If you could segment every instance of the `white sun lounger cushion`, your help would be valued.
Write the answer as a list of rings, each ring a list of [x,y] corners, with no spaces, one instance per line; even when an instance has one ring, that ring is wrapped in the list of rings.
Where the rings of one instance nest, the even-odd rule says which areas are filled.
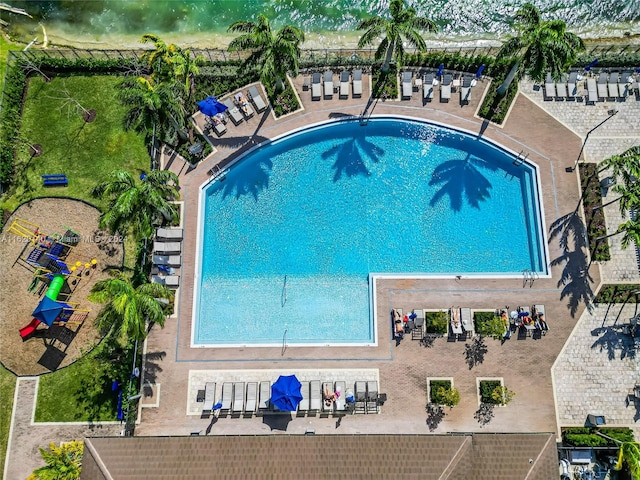
[[[237,382],[233,384],[233,393],[234,391],[233,399],[232,412],[242,412],[244,408],[244,402],[245,386],[244,382]]]
[[[353,77],[353,88],[352,95],[355,97],[360,97],[362,94],[362,70],[355,70],[354,69],[352,79]]]
[[[599,98],[607,98],[608,94],[607,85],[607,75],[605,72],[601,72],[598,78],[597,83],[597,93]]]
[[[322,98],[321,90],[322,92],[321,85],[321,78],[322,78],[320,73],[313,73],[311,80],[311,92],[312,100],[318,100]]]
[[[267,106],[255,85],[253,85],[248,88],[248,96],[255,106],[257,111],[260,112],[264,111],[267,107]]]
[[[446,74],[443,78],[440,88],[440,96],[441,100],[446,100],[448,101],[451,97],[451,91],[452,77],[450,74]]]
[[[174,242],[154,241],[154,248],[153,246],[154,252],[163,254],[176,253],[181,253],[181,242]]]
[[[322,406],[322,399],[321,384],[319,380],[312,380],[310,383],[310,409],[316,411],[321,410]]]
[[[259,409],[263,410],[267,410],[270,406],[271,388],[271,383],[268,381],[260,381],[260,390]]]
[[[544,89],[545,97],[551,99],[555,97],[556,95],[555,84],[552,77],[551,73],[547,73],[547,75],[545,81]]]
[[[341,98],[347,98],[349,95],[349,81],[350,77],[349,72],[345,71],[342,71],[340,75],[340,87],[339,94]]]
[[[228,108],[226,112],[228,116],[236,126],[237,125],[242,122],[244,118],[242,114],[238,108],[233,102],[230,98],[223,101],[223,104]]]
[[[181,265],[181,255],[153,255],[152,260],[153,264],[159,265],[163,265],[177,267]]]
[[[257,382],[250,382],[247,384],[246,395],[246,401],[245,412],[252,413],[256,411],[257,403],[258,390],[258,386]]]
[[[410,99],[412,96],[412,89],[413,91],[412,82],[412,72],[408,71],[404,71],[402,75],[402,99]]]
[[[324,96],[329,99],[332,98],[333,94],[333,72],[331,70],[324,72]]]
[[[183,228],[167,228],[161,227],[156,230],[156,238],[160,239],[177,240],[182,240],[183,236]]]
[[[298,408],[299,411],[308,411],[310,407],[310,386],[309,381],[301,381],[301,391],[302,399],[299,403]]]
[[[225,382],[222,386],[221,410],[230,410],[232,402],[233,396],[233,384],[230,382]]]
[[[344,411],[346,408],[346,401],[345,397],[346,393],[346,383],[343,381],[335,381],[335,390],[337,397],[335,403],[335,407],[336,411]]]

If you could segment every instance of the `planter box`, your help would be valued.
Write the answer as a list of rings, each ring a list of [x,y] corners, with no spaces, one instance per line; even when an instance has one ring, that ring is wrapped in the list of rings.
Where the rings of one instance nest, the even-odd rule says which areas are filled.
[[[427,391],[427,403],[436,403],[431,401],[431,382],[434,381],[440,381],[449,382],[451,390],[452,389],[454,388],[454,381],[453,377],[427,377],[426,379]]]
[[[481,382],[494,382],[499,383],[500,386],[504,387],[504,381],[502,377],[476,377],[476,381],[478,400],[478,405],[485,403],[490,404],[496,406],[505,406],[498,403],[493,403],[493,401],[487,402],[482,402],[481,387]]]

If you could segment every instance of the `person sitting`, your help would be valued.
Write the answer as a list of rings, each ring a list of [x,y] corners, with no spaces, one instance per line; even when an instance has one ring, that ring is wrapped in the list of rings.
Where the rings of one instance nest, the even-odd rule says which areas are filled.
[[[324,398],[325,404],[327,407],[332,405],[339,397],[340,396],[340,392],[332,392],[330,389],[328,384],[325,384],[324,394]]]
[[[394,321],[398,320],[402,320],[402,316],[398,310],[397,309],[393,309],[393,317]]]
[[[235,103],[242,109],[244,113],[248,115],[249,113],[249,107],[248,102],[246,98],[241,91],[234,96]]]
[[[404,332],[404,328],[403,323],[401,319],[398,319],[394,321],[395,328],[395,332],[394,336],[397,338],[403,338]]]
[[[544,314],[539,314],[537,318],[537,322],[539,323],[540,327],[540,329],[544,332],[548,331],[549,329],[544,317]]]

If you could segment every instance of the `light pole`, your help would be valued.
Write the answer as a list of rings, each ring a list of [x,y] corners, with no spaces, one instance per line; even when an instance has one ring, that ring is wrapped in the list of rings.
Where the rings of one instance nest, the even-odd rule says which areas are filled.
[[[602,121],[597,125],[588,131],[582,144],[581,149],[575,162],[573,166],[566,168],[566,172],[571,173],[575,171],[579,162],[590,134],[609,120],[619,112],[619,111],[615,109],[611,109],[607,111],[609,116]]]

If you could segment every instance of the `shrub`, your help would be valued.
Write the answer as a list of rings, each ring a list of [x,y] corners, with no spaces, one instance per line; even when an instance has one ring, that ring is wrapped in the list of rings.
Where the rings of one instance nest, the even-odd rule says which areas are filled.
[[[276,116],[279,117],[295,111],[300,108],[300,105],[293,89],[288,81],[284,81],[285,91],[276,91],[275,86],[265,85],[268,97]]]
[[[640,284],[607,284],[602,286],[595,298],[593,303],[629,303],[633,304],[640,303]]]
[[[427,333],[438,334],[446,334],[448,329],[448,325],[449,317],[448,313],[443,311],[439,311],[437,312],[427,312],[425,320],[427,329],[426,328]]]
[[[563,444],[578,447],[605,447],[607,446],[616,447],[619,445],[614,441],[606,438],[596,433],[599,432],[620,442],[633,442],[634,438],[633,431],[627,428],[609,428],[581,427],[574,427],[572,428],[566,428],[562,430],[562,434]]]
[[[598,173],[597,165],[593,163],[584,163],[580,165],[580,176],[583,198],[583,206],[590,253],[593,260],[598,261],[606,261],[611,259],[608,240],[604,239],[599,241],[596,238],[607,235],[604,211],[602,208],[597,208],[602,206],[602,201],[601,188]]]
[[[452,407],[458,404],[460,400],[460,396],[458,390],[452,387],[451,382],[447,380],[430,380],[429,385],[430,393],[429,397],[432,403]]]
[[[495,403],[502,405],[507,405],[512,400],[515,395],[513,391],[504,386],[500,385],[491,392],[491,396]]]
[[[389,70],[386,74],[382,74],[381,65],[377,65],[373,67],[372,74],[372,80],[373,98],[397,98],[399,93],[398,88],[397,74],[398,74],[397,68],[395,65],[391,65]]]
[[[493,393],[497,389],[501,389],[502,387],[500,380],[480,380],[480,399],[481,403],[492,404],[497,405],[502,403],[498,400],[494,399]]]
[[[508,326],[502,319],[493,312],[475,312],[474,315],[476,332],[480,335],[500,339],[502,338]]]

